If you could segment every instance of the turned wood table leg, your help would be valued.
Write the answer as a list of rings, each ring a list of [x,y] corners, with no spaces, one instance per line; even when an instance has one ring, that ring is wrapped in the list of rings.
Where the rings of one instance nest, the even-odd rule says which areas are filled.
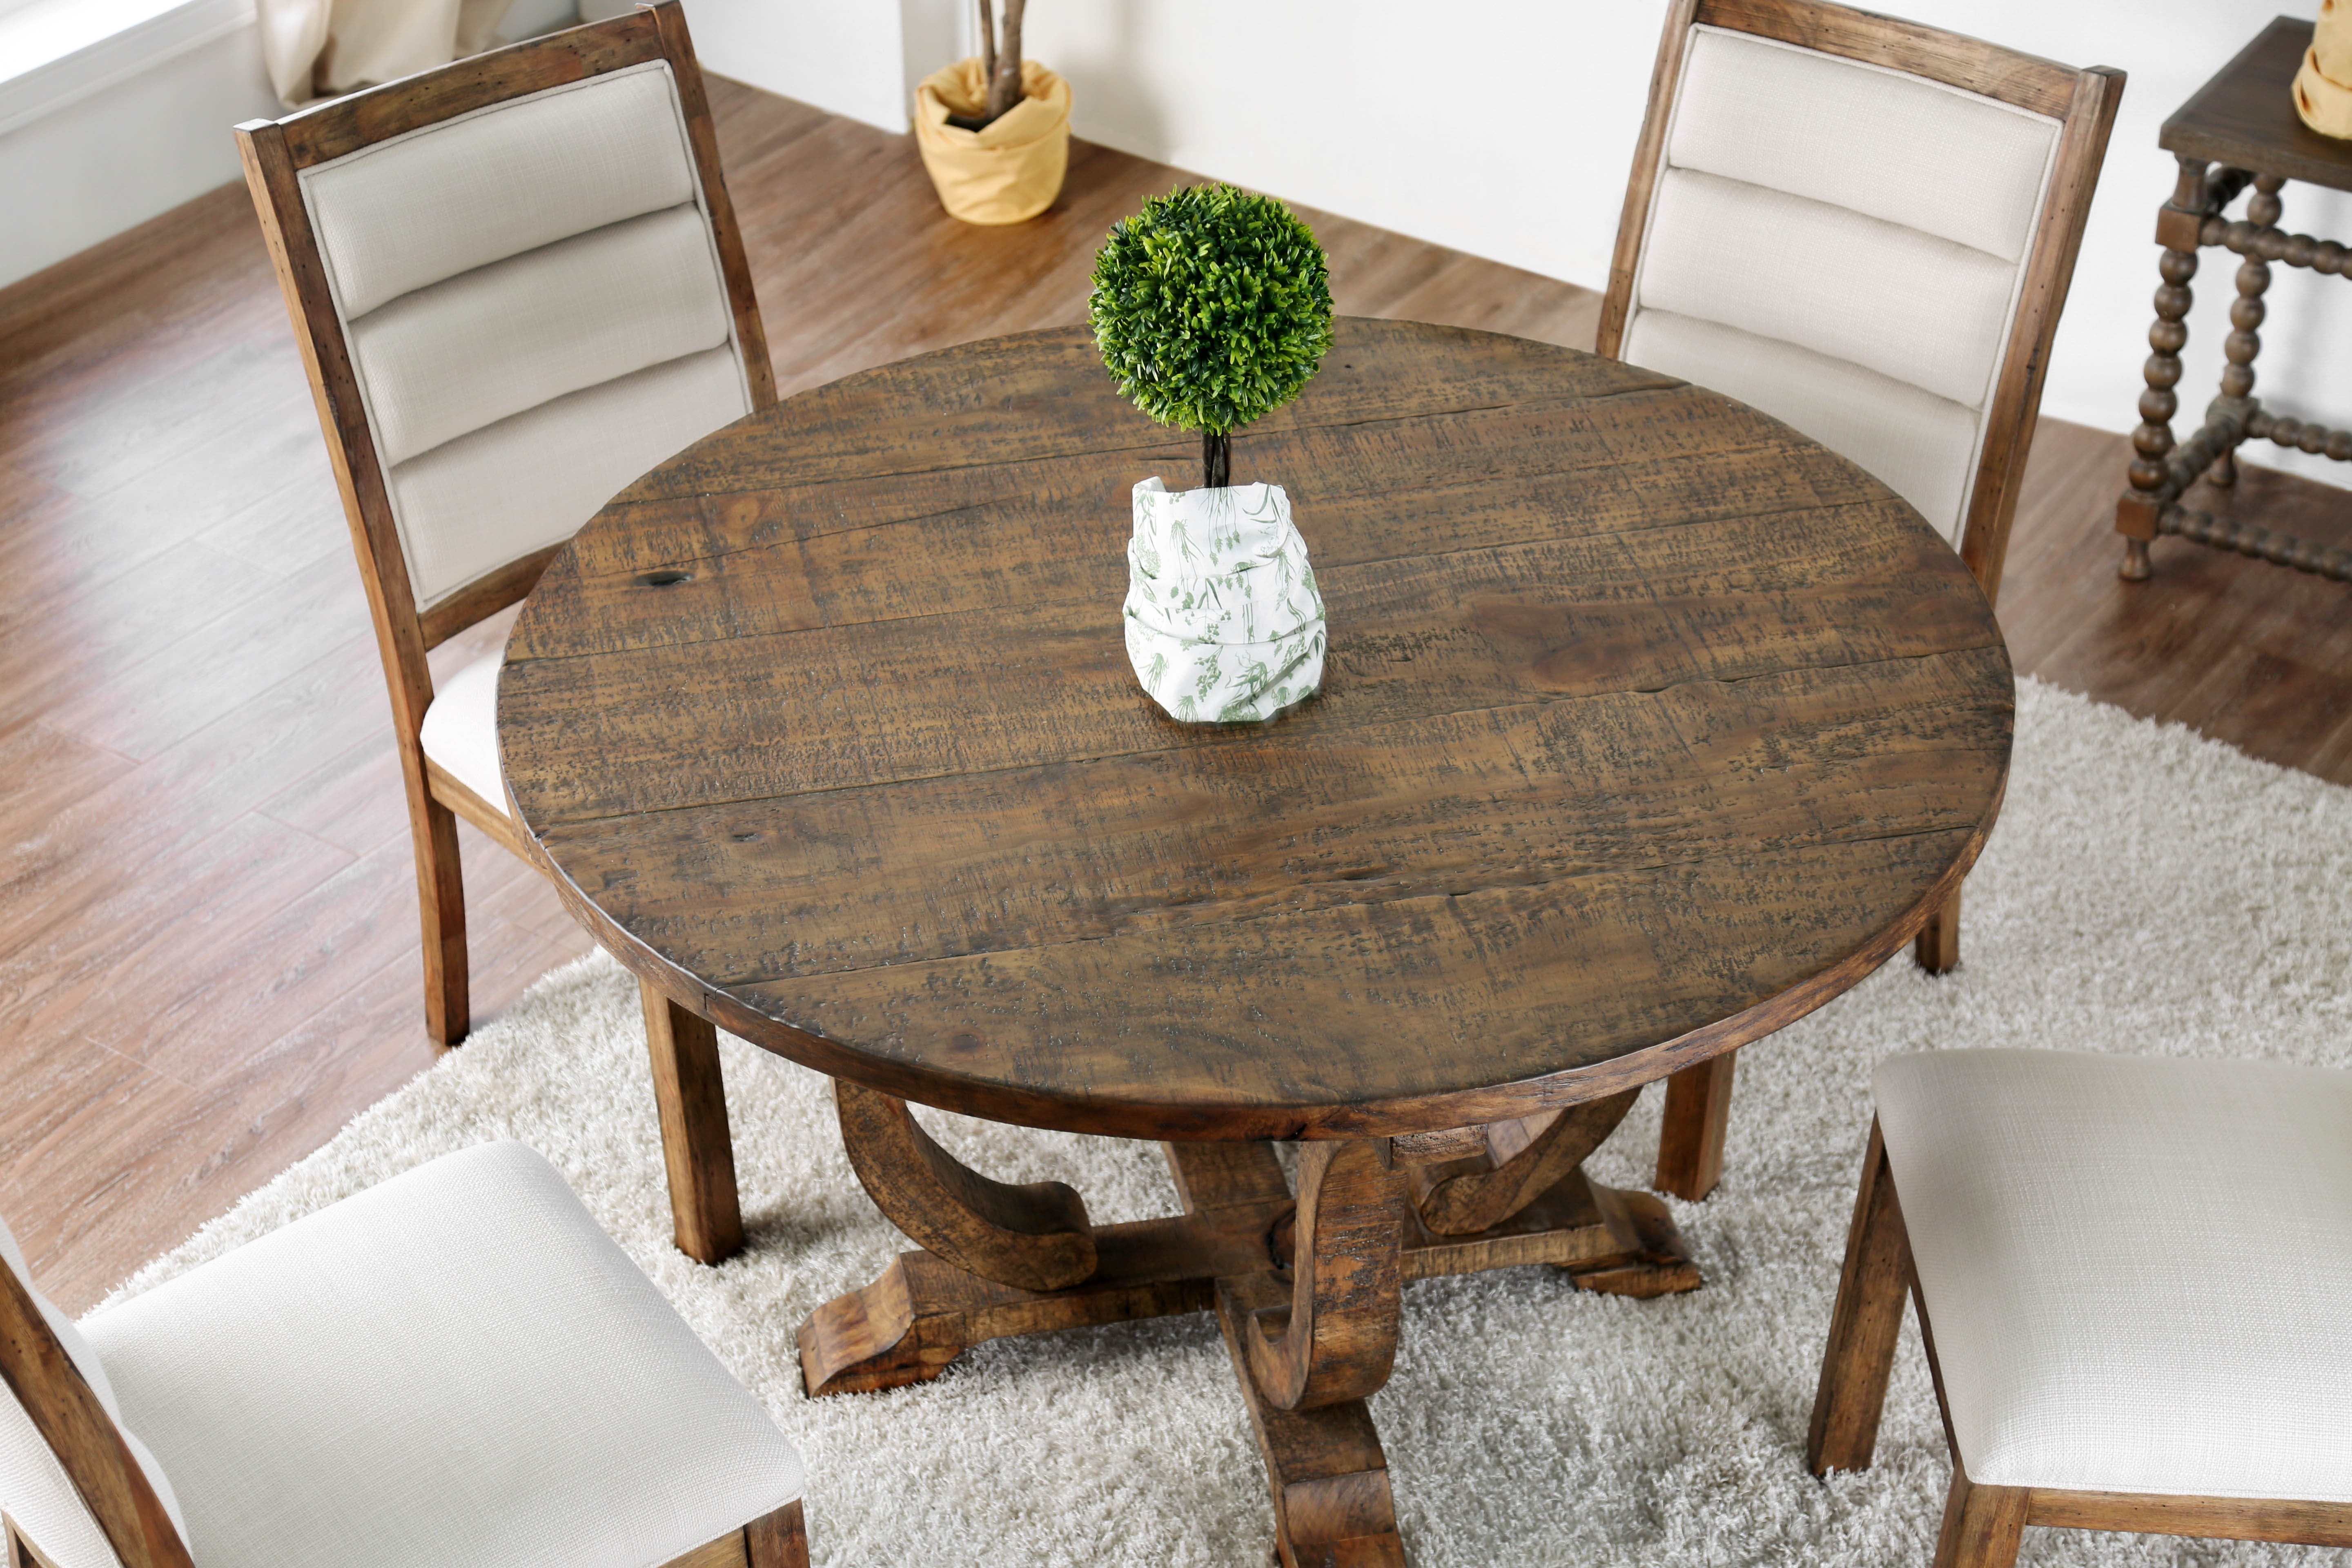
[[[1017,1185],[998,1183],[971,1170],[940,1147],[914,1118],[903,1100],[846,1080],[835,1080],[835,1092],[844,1145],[862,1184],[883,1214],[929,1253],[984,1279],[1045,1292],[1079,1284],[1094,1274],[1098,1259],[1093,1232],[1080,1194],[1057,1181]]]
[[[743,1237],[735,1170],[715,1027],[705,1017],[679,1005],[648,984],[641,983],[641,994],[677,1247],[688,1256],[707,1264],[720,1263],[741,1249]]]
[[[2256,378],[2253,363],[2261,350],[2260,330],[2266,317],[2265,295],[2273,280],[2270,264],[2258,253],[2245,255],[2235,277],[2237,298],[2232,301],[2231,314],[2232,330],[2224,343],[2225,363],[2221,388],[2223,397],[2239,401],[2252,398]],[[2284,182],[2281,176],[2259,174],[2254,180],[2255,195],[2249,199],[2247,220],[2258,229],[2275,227],[2284,209],[2279,193]]]
[[[1287,1309],[1270,1308],[1253,1314],[1253,1332],[1244,1338],[1249,1364],[1265,1398],[1281,1410],[1308,1409],[1367,1397],[1387,1381],[1395,1352],[1402,1287],[1407,1175],[1392,1158],[1387,1139],[1310,1142],[1300,1148],[1291,1289]]]
[[[2209,166],[2202,158],[2182,157],[2174,197],[2158,215],[2158,240],[2165,248],[2159,261],[2160,285],[2153,299],[2157,319],[2148,334],[2151,353],[2142,368],[2147,387],[2137,405],[2141,421],[2132,435],[2135,456],[2128,473],[2130,489],[2117,501],[2116,530],[2126,541],[2119,574],[2127,581],[2145,581],[2152,573],[2147,546],[2157,536],[2160,509],[2171,499],[2167,458],[2176,443],[2170,423],[2179,406],[2175,388],[2181,375],[2180,352],[2188,341],[2185,319],[2194,300],[2190,283],[2198,269],[2200,234],[2209,195]]]

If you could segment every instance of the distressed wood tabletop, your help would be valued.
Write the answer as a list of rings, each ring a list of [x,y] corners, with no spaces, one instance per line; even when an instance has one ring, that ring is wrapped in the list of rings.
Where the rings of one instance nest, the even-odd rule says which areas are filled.
[[[1496,1121],[1612,1094],[1771,1032],[1845,990],[1904,944],[1972,863],[1999,809],[2010,757],[2015,689],[1991,609],[1951,548],[1883,484],[1769,417],[1695,385],[1570,350],[1460,329],[1345,318],[1325,367],[1296,403],[1235,437],[1233,479],[1286,486],[1328,605],[1330,652],[1320,698],[1265,726],[1181,726],[1157,710],[1129,668],[1120,624],[1133,483],[1197,483],[1198,440],[1156,426],[1115,395],[1082,329],[982,341],[880,368],[794,396],[701,441],[617,497],[551,565],[515,627],[499,688],[499,731],[512,799],[575,913],[636,973],[733,1032],[815,1069],[918,1101],[1019,1123],[1174,1140],[1396,1135]]]

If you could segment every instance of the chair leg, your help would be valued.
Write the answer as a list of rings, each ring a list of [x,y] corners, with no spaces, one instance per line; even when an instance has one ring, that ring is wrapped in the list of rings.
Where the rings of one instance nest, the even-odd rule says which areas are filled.
[[[1871,1462],[1912,1275],[1912,1260],[1882,1132],[1874,1120],[1811,1424],[1807,1453],[1808,1468],[1818,1477],[1832,1469],[1864,1470]]]
[[[1916,939],[1914,954],[1918,966],[1933,974],[1946,974],[1959,963],[1959,929],[1962,889],[1957,886],[1945,902],[1930,918]]]
[[[680,1250],[704,1263],[718,1264],[740,1249],[743,1238],[730,1136],[715,1028],[705,1017],[678,1005],[651,985],[641,982],[641,994],[674,1218],[676,1242]]]
[[[745,1530],[748,1568],[809,1568],[809,1551],[803,1501],[796,1500],[782,1509],[751,1522]]]
[[[1934,1557],[1935,1568],[2011,1568],[2018,1556],[2032,1493],[2023,1488],[1978,1486],[1968,1479],[1955,1456],[1952,1482]]]
[[[422,924],[426,1025],[429,1036],[445,1049],[458,1045],[469,1032],[469,970],[460,852],[455,814],[436,801],[425,797],[420,816],[412,795],[412,825]]]
[[[1725,1052],[1670,1076],[1654,1185],[1657,1190],[1694,1202],[1706,1197],[1720,1180],[1737,1052]]]

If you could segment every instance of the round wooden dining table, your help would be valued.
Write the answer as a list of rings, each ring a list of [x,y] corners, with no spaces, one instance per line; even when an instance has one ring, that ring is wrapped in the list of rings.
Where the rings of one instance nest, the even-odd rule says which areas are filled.
[[[984,1339],[1179,1312],[1216,1312],[1266,1465],[1284,1561],[1402,1562],[1384,1459],[1365,1401],[1389,1376],[1404,1284],[1435,1275],[1548,1263],[1571,1286],[1650,1296],[1700,1282],[1660,1200],[1587,1181],[1580,1167],[1646,1084],[1766,1036],[1837,995],[1900,949],[1957,889],[1999,811],[2011,746],[2014,682],[1987,599],[1948,544],[1879,481],[1767,416],[1677,379],[1552,345],[1427,324],[1343,319],[1324,367],[1298,400],[1234,438],[1233,478],[1286,487],[1328,610],[1320,696],[1265,725],[1180,725],[1139,689],[1121,637],[1131,486],[1149,476],[1193,484],[1199,448],[1118,399],[1082,329],[978,342],[864,373],[774,404],[685,450],[607,505],[546,570],[509,638],[497,721],[513,807],[570,907],[642,980],[680,1245],[714,1260],[740,1243],[713,1025],[831,1077],[851,1163],[880,1208],[919,1246],[799,1327],[812,1395],[928,1379]],[[1003,1185],[950,1157],[908,1113],[908,1100],[1007,1122],[1165,1142],[1179,1213],[1097,1226],[1067,1185]],[[1289,1176],[1274,1142],[1302,1141]]]

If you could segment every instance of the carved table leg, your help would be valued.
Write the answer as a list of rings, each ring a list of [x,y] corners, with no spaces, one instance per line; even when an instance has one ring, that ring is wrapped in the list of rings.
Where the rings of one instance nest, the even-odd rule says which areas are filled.
[[[1629,1113],[1641,1090],[1637,1089],[1604,1099],[1486,1127],[1485,1156],[1425,1167],[1417,1173],[1420,1217],[1432,1232],[1451,1237],[1488,1229],[1518,1212],[1582,1163]]]
[[[1218,1318],[1266,1471],[1276,1522],[1276,1559],[1286,1568],[1400,1568],[1407,1561],[1397,1526],[1385,1456],[1366,1402],[1358,1398],[1306,1409],[1284,1409],[1270,1401],[1251,1369],[1249,1347],[1260,1342],[1262,1316],[1283,1309],[1289,1294],[1276,1275],[1218,1281],[1215,1294]]]
[[[1404,1563],[1385,1460],[1364,1399],[1386,1380],[1394,1352],[1402,1286],[1416,1279],[1540,1263],[1564,1269],[1580,1289],[1647,1296],[1696,1288],[1699,1279],[1659,1199],[1591,1184],[1577,1163],[1623,1115],[1632,1095],[1489,1127],[1404,1139],[1308,1143],[1300,1152],[1300,1195],[1295,1204],[1271,1144],[1165,1144],[1184,1215],[1093,1227],[1094,1269],[1075,1284],[1044,1290],[981,1276],[927,1250],[903,1253],[875,1283],[819,1307],[798,1333],[804,1383],[812,1396],[898,1386],[939,1376],[965,1349],[993,1338],[1202,1310],[1216,1311],[1267,1471],[1279,1531],[1277,1557],[1292,1568],[1392,1568]],[[900,1102],[842,1083],[844,1129],[870,1192],[911,1234],[938,1236],[995,1267],[1008,1252],[1029,1256],[1046,1231],[998,1222],[1057,1204],[973,1175],[925,1139]],[[1451,1226],[1496,1215],[1484,1228],[1439,1234],[1410,1196],[1417,1185],[1431,1214]],[[1417,1181],[1412,1171],[1425,1161],[1440,1166]]]
[[[1078,1284],[1095,1272],[1097,1247],[1083,1201],[1075,1190],[1058,1182],[1013,1185],[997,1183],[965,1167],[930,1138],[900,1100],[845,1080],[835,1080],[835,1091],[844,1145],[860,1181],[881,1211],[929,1253],[985,1279],[1045,1292]]]
[[[1078,1285],[1049,1292],[982,1279],[925,1251],[903,1252],[874,1283],[820,1306],[798,1334],[804,1386],[812,1396],[895,1387],[936,1377],[967,1348],[996,1338],[1213,1310],[1216,1279],[1268,1273],[1273,1266],[1268,1236],[1291,1206],[1286,1187],[1278,1201],[1234,1203],[1207,1213],[1100,1226],[1094,1233],[1098,1259],[1093,1275]],[[1271,1165],[1272,1152],[1263,1145],[1246,1145],[1261,1152]]]
[[[1281,1410],[1308,1409],[1368,1397],[1386,1382],[1393,1361],[1400,1306],[1407,1177],[1392,1159],[1387,1139],[1307,1142],[1300,1148],[1291,1291],[1286,1308],[1270,1307],[1254,1317],[1255,1332],[1245,1338],[1248,1360],[1263,1395]]]

